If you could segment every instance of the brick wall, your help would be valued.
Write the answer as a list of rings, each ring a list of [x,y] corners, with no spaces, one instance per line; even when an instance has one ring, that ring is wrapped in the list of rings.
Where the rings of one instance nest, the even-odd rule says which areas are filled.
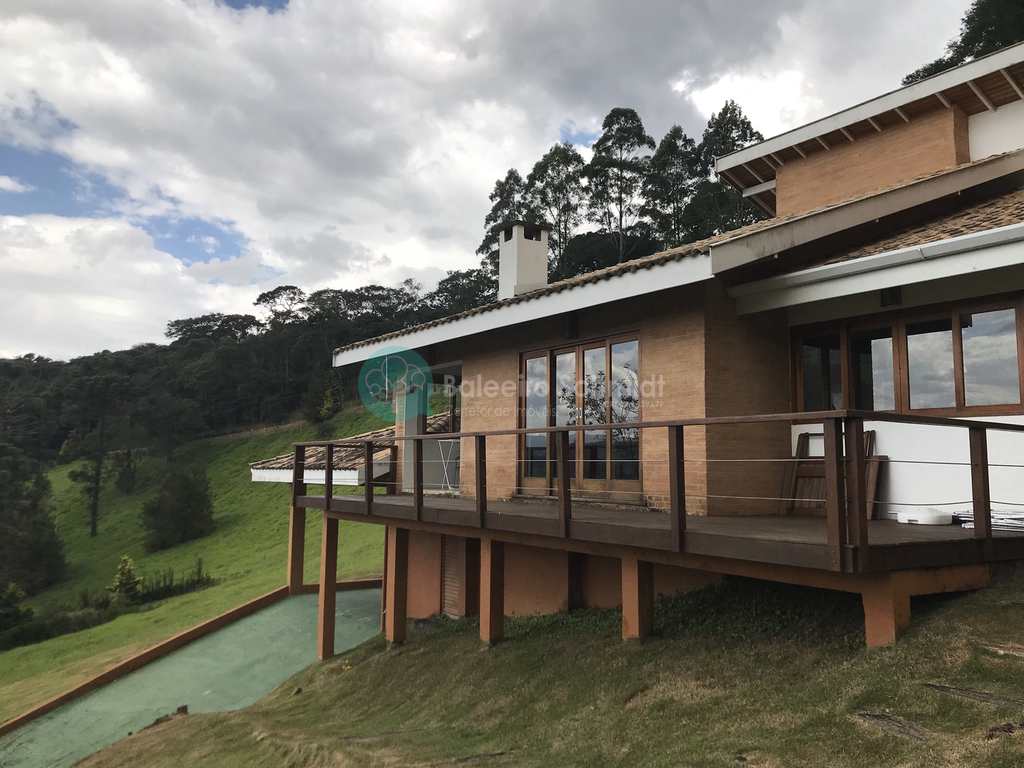
[[[736,316],[734,302],[725,295],[724,287],[717,281],[707,282],[707,416],[737,416],[790,412],[789,328],[783,311],[764,313],[751,317]],[[791,458],[790,427],[784,423],[759,424],[720,425],[707,428],[708,459]],[[783,462],[710,463],[708,473],[708,494],[712,496],[750,496],[777,497],[782,484]],[[779,503],[718,498],[709,500],[709,513],[714,514],[777,514]]]
[[[815,152],[806,158],[788,162],[777,170],[777,215],[782,216],[804,212],[849,199],[889,186],[969,161],[968,118],[959,108],[946,109],[938,105],[936,110],[912,118],[911,122],[887,127],[883,132],[858,138],[855,142],[834,145],[830,151]]]

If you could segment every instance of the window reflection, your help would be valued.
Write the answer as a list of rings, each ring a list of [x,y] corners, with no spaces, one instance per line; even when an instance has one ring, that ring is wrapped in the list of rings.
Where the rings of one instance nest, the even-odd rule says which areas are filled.
[[[548,426],[548,362],[546,357],[538,357],[526,360],[525,393],[525,427]],[[548,439],[546,433],[528,433],[525,437],[525,476],[533,478],[542,478],[546,476],[547,447]]]
[[[800,355],[803,374],[803,410],[808,411],[828,410],[842,407],[841,361],[839,336],[835,334],[804,340],[801,345]]]
[[[612,345],[611,350],[612,373],[611,378],[611,421],[616,424],[640,421],[639,348],[638,341],[629,341]],[[635,429],[626,430],[615,430],[612,434],[612,478],[619,480],[639,480],[639,431]]]
[[[575,352],[568,352],[555,355],[555,426],[570,426],[577,424],[577,385],[576,356]],[[569,476],[574,478],[576,473],[575,460],[576,432],[569,432]],[[554,467],[554,473],[557,477],[557,463]]]
[[[853,368],[854,396],[855,407],[864,410],[894,410],[895,406],[892,333],[890,329],[877,330],[851,333],[850,342]]]
[[[584,391],[583,420],[584,424],[606,424],[607,370],[606,347],[584,350]],[[584,479],[604,479],[607,475],[606,465],[608,434],[603,431],[588,431],[584,433],[582,457]]]
[[[910,389],[910,407],[914,409],[935,408],[953,408],[956,404],[953,374],[953,345],[951,320],[946,318],[907,325],[908,366]]]
[[[960,314],[960,323],[963,346],[965,394],[966,406],[983,405],[1016,404],[1020,401],[1015,312],[1012,308],[994,311]]]

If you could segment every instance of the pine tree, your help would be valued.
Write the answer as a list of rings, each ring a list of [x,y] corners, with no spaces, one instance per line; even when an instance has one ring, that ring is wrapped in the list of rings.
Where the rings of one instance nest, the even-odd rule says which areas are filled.
[[[128,602],[137,602],[140,597],[143,579],[136,574],[133,560],[126,554],[122,554],[113,582],[107,587],[107,591],[113,594],[115,598]]]

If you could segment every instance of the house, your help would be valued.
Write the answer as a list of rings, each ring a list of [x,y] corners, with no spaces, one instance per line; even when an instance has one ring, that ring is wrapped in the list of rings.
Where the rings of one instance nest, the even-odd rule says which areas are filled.
[[[983,587],[993,562],[1024,558],[1024,473],[1024,46],[1019,44],[717,159],[717,173],[771,215],[742,229],[549,285],[546,227],[511,221],[500,232],[499,299],[490,305],[338,349],[332,362],[370,398],[394,405],[394,435],[295,446],[290,583],[301,587],[301,535],[307,510],[323,516],[322,616],[333,616],[337,520],[359,520],[387,526],[384,629],[389,641],[402,642],[408,617],[479,614],[482,641],[500,640],[504,615],[560,611],[582,606],[623,606],[623,637],[642,638],[650,629],[655,597],[730,574],[858,593],[863,598],[867,644],[888,645],[909,624],[911,596]],[[362,445],[366,467],[393,444],[392,495],[334,496],[333,454]],[[426,431],[427,404],[437,386],[446,393],[451,433]],[[447,441],[446,461],[458,463],[458,482],[441,489],[428,475],[440,441]],[[304,471],[313,449],[326,454],[323,494],[308,492]],[[320,655],[333,654],[332,621],[321,621]]]

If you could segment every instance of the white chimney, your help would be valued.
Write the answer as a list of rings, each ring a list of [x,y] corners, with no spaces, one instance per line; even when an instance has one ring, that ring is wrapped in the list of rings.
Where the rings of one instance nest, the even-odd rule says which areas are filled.
[[[531,224],[520,221],[506,223],[498,230],[499,242],[499,275],[498,298],[502,300],[533,290],[544,287],[548,282],[548,233],[551,227],[546,224]]]

